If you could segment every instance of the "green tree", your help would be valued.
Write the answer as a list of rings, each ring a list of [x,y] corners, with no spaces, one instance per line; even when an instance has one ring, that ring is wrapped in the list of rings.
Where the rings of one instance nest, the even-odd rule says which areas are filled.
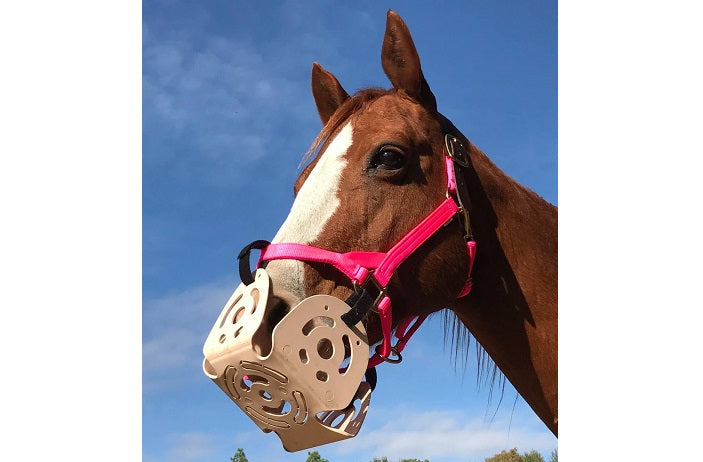
[[[248,460],[242,448],[238,448],[234,456],[229,459],[233,462],[248,462]]]
[[[504,450],[492,457],[484,459],[487,462],[545,462],[541,454],[534,449],[521,455],[518,453],[517,448],[514,448],[509,451]]]
[[[521,457],[516,448],[514,448],[509,451],[504,450],[490,458],[484,458],[485,462],[522,462]]]
[[[524,453],[521,457],[521,462],[545,462],[544,459],[540,453],[533,449],[533,450],[528,453]]]
[[[549,462],[558,462],[558,454],[557,449],[554,449],[551,453]]]
[[[372,462],[388,462],[388,460],[386,456],[385,456],[381,458],[375,457],[373,458]]]
[[[427,459],[422,460],[414,458],[410,459],[402,459],[398,462],[429,462],[429,460]]]
[[[326,459],[322,459],[318,451],[311,451],[313,452],[308,452],[308,457],[306,461],[307,462],[330,462]]]

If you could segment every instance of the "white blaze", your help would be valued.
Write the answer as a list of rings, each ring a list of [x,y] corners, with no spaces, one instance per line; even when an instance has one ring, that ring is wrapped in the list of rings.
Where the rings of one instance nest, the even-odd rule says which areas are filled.
[[[273,239],[271,243],[292,243],[309,244],[317,238],[340,204],[339,194],[339,185],[342,173],[347,163],[345,155],[352,142],[353,129],[351,123],[347,123],[328,146],[300,189],[287,218]],[[276,260],[269,263],[266,268],[273,284],[273,293],[283,295],[287,292],[298,300],[285,300],[292,304],[305,298],[303,284],[303,263],[296,260]]]

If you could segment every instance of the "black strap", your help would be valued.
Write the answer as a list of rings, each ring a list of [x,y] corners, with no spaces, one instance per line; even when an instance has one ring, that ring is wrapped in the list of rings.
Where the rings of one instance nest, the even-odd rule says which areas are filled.
[[[251,271],[250,262],[250,254],[252,249],[258,249],[260,250],[266,248],[271,242],[264,240],[256,240],[243,248],[238,255],[239,273],[241,281],[246,285],[248,285],[254,282],[253,272]]]
[[[354,326],[366,316],[374,302],[374,299],[365,288],[360,291],[355,291],[349,296],[345,302],[347,305],[351,306],[350,310],[342,315],[341,318],[349,328]]]
[[[471,211],[471,203],[467,185],[466,180],[466,172],[469,168],[462,166],[455,162],[454,164],[455,172],[455,178],[457,186],[457,198],[459,202],[459,205],[467,211]]]
[[[452,144],[452,148],[457,157],[466,161],[465,166],[455,160],[454,163],[455,177],[457,188],[457,194],[458,205],[464,209],[468,213],[472,208],[467,184],[466,182],[467,172],[470,168],[469,146],[464,146],[459,136],[460,132],[451,121],[441,114],[439,114],[443,130],[445,134],[449,134],[453,136],[455,140]],[[467,232],[471,235],[471,230],[470,223],[467,223]],[[473,238],[469,234],[468,238]]]
[[[371,367],[366,370],[364,376],[372,391],[374,391],[376,387],[377,383],[377,373],[375,367]],[[355,401],[358,397],[354,396],[347,407],[348,408],[353,407]]]
[[[365,375],[366,380],[369,384],[372,391],[375,390],[377,383],[377,372],[375,367],[371,367],[366,370]]]
[[[342,320],[350,327],[354,326],[364,318],[375,301],[365,288],[360,291],[355,291],[347,298],[346,303],[351,306],[351,309],[346,313],[341,316]],[[366,380],[369,384],[372,391],[376,388],[377,382],[377,372],[374,366],[366,370],[365,375]]]

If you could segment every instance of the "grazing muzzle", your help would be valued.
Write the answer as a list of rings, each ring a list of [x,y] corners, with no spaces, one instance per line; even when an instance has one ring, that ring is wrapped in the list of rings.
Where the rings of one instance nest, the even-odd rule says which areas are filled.
[[[305,299],[291,310],[270,330],[267,311],[270,291],[269,277],[264,269],[258,269],[251,284],[241,284],[228,300],[205,342],[203,370],[264,432],[273,431],[279,436],[286,451],[296,451],[352,437],[357,434],[363,422],[370,403],[371,385],[363,379],[368,364],[369,348],[365,329],[361,322],[349,328],[341,318],[350,308],[345,302],[329,295],[316,295]]]

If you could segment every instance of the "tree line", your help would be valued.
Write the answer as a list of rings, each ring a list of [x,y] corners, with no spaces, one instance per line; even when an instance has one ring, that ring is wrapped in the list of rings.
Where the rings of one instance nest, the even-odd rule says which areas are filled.
[[[491,457],[484,459],[484,462],[546,462],[541,454],[534,449],[521,455],[515,447],[508,451],[504,450]],[[231,462],[249,462],[242,448],[238,448],[233,457],[229,457]],[[310,451],[305,462],[330,462],[326,459],[321,457],[318,451]],[[410,459],[400,459],[396,462],[431,462],[427,459],[419,459],[414,458]],[[548,462],[558,462],[558,454],[556,448],[551,453],[550,458]],[[371,462],[389,462],[388,457],[374,457]]]

